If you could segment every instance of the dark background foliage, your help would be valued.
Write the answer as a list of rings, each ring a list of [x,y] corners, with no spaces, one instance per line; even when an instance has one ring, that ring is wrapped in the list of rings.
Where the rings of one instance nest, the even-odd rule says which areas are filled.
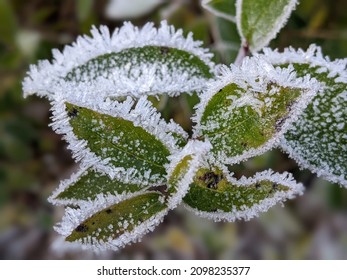
[[[152,233],[146,236],[142,242],[128,246],[119,252],[109,252],[96,256],[90,252],[77,249],[64,249],[53,229],[53,225],[59,220],[62,214],[62,208],[51,206],[46,199],[62,178],[67,178],[76,168],[64,141],[49,128],[50,114],[48,101],[36,97],[22,98],[21,82],[30,65],[40,59],[51,59],[51,48],[62,49],[64,45],[73,42],[77,35],[89,32],[91,25],[107,25],[112,29],[122,24],[121,20],[108,19],[105,15],[106,0],[61,0],[31,0],[27,1],[13,0],[0,0],[0,259],[58,259],[62,258],[161,259],[173,258],[222,259],[347,259],[347,190],[318,178],[306,170],[299,170],[296,164],[280,151],[273,151],[233,168],[237,176],[246,175],[271,167],[277,171],[289,171],[308,188],[304,196],[286,203],[285,207],[277,206],[261,216],[248,222],[216,223],[199,218],[181,208],[170,213],[162,224]],[[306,48],[312,43],[321,45],[324,53],[333,59],[347,57],[347,21],[345,0],[303,0],[284,28],[270,46],[281,49],[289,45]],[[164,18],[177,27],[183,28],[186,32],[193,31],[196,39],[202,40],[215,54],[215,62],[232,63],[238,50],[239,40],[234,24],[216,18],[201,8],[200,1],[177,0],[164,2],[151,12],[132,20],[138,26],[150,20],[157,23]],[[191,99],[183,97],[171,100],[163,113],[167,117],[173,118],[189,129],[190,124],[187,118],[191,112]]]

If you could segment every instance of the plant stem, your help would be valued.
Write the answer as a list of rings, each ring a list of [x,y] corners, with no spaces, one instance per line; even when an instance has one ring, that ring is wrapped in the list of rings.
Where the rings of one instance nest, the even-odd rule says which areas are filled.
[[[243,59],[250,54],[250,52],[249,47],[247,42],[243,44],[242,44],[240,48],[234,63],[235,65],[239,65],[241,64]]]

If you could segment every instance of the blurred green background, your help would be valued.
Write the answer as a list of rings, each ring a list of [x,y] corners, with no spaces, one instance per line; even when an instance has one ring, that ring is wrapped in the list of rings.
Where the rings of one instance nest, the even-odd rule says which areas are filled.
[[[38,0],[0,0],[0,259],[89,259],[93,258],[110,259],[329,259],[347,259],[347,190],[325,181],[306,171],[299,170],[296,164],[280,151],[273,151],[233,168],[237,176],[248,175],[270,167],[277,171],[289,171],[308,188],[301,198],[285,203],[285,207],[277,206],[261,216],[248,222],[216,223],[196,217],[182,208],[171,212],[154,232],[144,237],[142,242],[128,246],[119,252],[108,252],[98,255],[75,248],[65,248],[52,227],[59,220],[63,212],[61,208],[51,206],[46,199],[63,178],[67,178],[76,168],[64,141],[49,128],[50,114],[48,101],[34,97],[22,99],[21,82],[30,65],[40,59],[51,59],[51,48],[62,49],[64,45],[73,42],[77,35],[89,32],[91,25],[105,24],[112,29],[122,24],[123,20],[130,20],[139,26],[150,20],[156,23],[164,19],[187,32],[193,31],[195,39],[201,40],[214,51],[216,62],[231,63],[235,57],[239,47],[239,39],[234,24],[217,18],[201,8],[200,1],[185,0],[163,1],[151,9],[130,19],[112,11],[109,1],[77,0],[48,1]],[[271,42],[270,47],[282,49],[287,46],[307,48],[312,42],[321,45],[324,53],[333,59],[347,57],[347,29],[346,0],[303,0],[277,38]],[[173,118],[189,129],[190,124],[187,118],[191,113],[192,98],[183,97],[169,100],[168,107],[163,113],[166,117]]]

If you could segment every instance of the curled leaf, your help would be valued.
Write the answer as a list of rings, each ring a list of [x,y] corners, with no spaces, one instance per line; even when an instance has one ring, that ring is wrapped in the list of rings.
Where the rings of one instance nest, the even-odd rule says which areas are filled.
[[[147,185],[126,183],[118,179],[112,179],[107,175],[90,167],[88,168],[82,168],[76,173],[72,175],[69,179],[61,181],[58,189],[54,191],[49,200],[52,204],[61,205],[79,205],[86,201],[91,201],[96,199],[100,195],[123,195],[137,192],[150,187]]]
[[[218,221],[227,221],[231,222],[241,219],[248,220],[259,215],[260,213],[265,212],[271,207],[286,200],[302,194],[303,190],[302,184],[297,184],[289,173],[279,174],[268,171],[258,173],[252,178],[243,178],[237,180],[217,169],[214,170],[201,168],[196,174],[192,185],[183,200],[188,208],[199,216],[204,217]]]

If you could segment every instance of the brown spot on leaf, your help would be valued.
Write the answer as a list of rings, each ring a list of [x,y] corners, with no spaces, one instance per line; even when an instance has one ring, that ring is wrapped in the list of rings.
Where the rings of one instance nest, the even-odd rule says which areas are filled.
[[[287,118],[288,117],[284,117],[280,118],[276,121],[275,126],[276,131],[279,132],[282,128],[283,125]]]
[[[223,175],[221,174],[216,174],[213,172],[207,172],[202,176],[198,177],[199,180],[203,181],[207,188],[217,189],[217,186],[219,182],[223,179]]]
[[[68,111],[67,115],[69,116],[67,117],[73,118],[77,116],[78,112],[78,111],[74,106],[72,109]]]
[[[170,52],[170,48],[162,46],[161,48],[160,46],[160,51],[162,55],[165,55],[169,53]]]
[[[86,224],[81,224],[74,230],[77,232],[87,232],[88,230],[88,226],[84,225]]]

